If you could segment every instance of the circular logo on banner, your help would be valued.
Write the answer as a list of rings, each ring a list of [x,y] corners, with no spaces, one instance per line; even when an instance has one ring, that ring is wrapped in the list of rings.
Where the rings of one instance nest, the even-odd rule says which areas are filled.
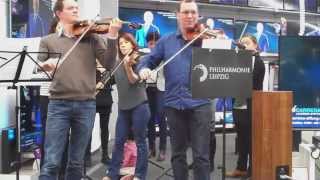
[[[206,66],[202,64],[197,64],[199,65],[194,66],[193,70],[201,69],[200,70],[202,71],[202,75],[200,77],[200,82],[202,82],[206,80],[208,76],[208,70]]]

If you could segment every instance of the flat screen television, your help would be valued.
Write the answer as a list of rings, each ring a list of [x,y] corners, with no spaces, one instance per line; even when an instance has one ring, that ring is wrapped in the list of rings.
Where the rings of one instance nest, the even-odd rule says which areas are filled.
[[[275,9],[283,9],[283,0],[248,0],[248,6],[255,7],[259,7]]]
[[[278,53],[278,39],[280,31],[280,25],[277,23],[262,22],[252,21],[240,21],[240,20],[235,22],[235,29],[236,31],[235,36],[235,40],[240,40],[243,35],[248,34],[252,35],[256,37],[259,45],[260,52],[271,53]]]
[[[292,10],[299,11],[301,6],[300,5],[299,0],[284,0],[284,9],[287,10]],[[305,8],[305,11],[312,12],[316,12],[317,8],[317,1],[315,0],[305,0],[305,5],[304,3]]]
[[[42,125],[41,121],[40,102],[40,86],[21,86],[20,91],[20,118],[21,126],[20,124],[21,130],[20,128],[21,136],[21,150],[24,151],[28,151],[33,150],[34,146],[39,146],[42,142]]]
[[[287,24],[286,31],[288,36],[296,36],[300,35],[305,36],[320,36],[320,28],[319,24],[314,24],[306,22],[304,26],[304,30],[302,34],[300,34],[300,22],[298,21],[288,21]]]
[[[210,3],[220,4],[235,5],[246,6],[247,4],[247,0],[209,0]]]
[[[52,4],[51,0],[11,0],[11,4],[12,26],[12,32],[11,36],[15,38],[41,37],[48,34],[49,26],[53,18],[53,13],[51,8]]]
[[[320,56],[320,37],[292,36],[284,36],[280,37],[279,52],[280,63],[279,72],[279,89],[284,90],[293,91],[292,125],[293,128],[314,129],[320,129]]]
[[[138,44],[140,48],[145,48],[147,47],[146,42],[146,35],[149,33],[160,33],[161,36],[171,32],[175,32],[177,28],[176,17],[176,16],[174,12],[155,10],[138,9],[126,8],[119,8],[119,17],[121,20],[133,22],[137,23],[141,23],[143,25],[145,24],[147,26],[144,26],[140,29],[139,30],[131,29],[127,26],[122,27],[122,31],[132,33],[135,37]],[[148,27],[147,24],[152,24]],[[147,22],[151,22],[152,23],[147,23]]]
[[[225,32],[226,38],[234,40],[234,23],[233,19],[218,18],[210,17],[204,17],[200,19],[200,22],[207,25],[210,29],[221,29]]]

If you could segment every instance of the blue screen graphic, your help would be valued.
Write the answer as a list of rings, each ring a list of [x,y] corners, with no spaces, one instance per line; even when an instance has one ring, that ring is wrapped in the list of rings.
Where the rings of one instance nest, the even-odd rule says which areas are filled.
[[[253,21],[236,21],[235,24],[236,28],[235,39],[237,40],[241,39],[242,36],[248,34],[255,36],[258,42],[259,46],[260,52],[274,53],[278,53],[278,36],[280,32],[280,25],[276,23],[259,22]]]
[[[234,23],[232,19],[215,18],[213,17],[202,17],[204,18],[200,19],[200,22],[206,24],[211,29],[219,29],[223,30],[225,34],[227,39],[231,39],[234,40],[234,34],[235,30],[234,27]]]
[[[284,0],[284,9],[289,10],[300,10],[300,5],[299,0]],[[317,8],[317,4],[316,0],[305,0],[305,11],[312,12],[316,12]]]
[[[292,118],[293,128],[320,128],[320,57],[320,37],[308,37],[290,36],[280,37],[280,61],[279,84],[279,89],[293,91],[294,99],[293,98],[294,105],[292,112]]]
[[[209,0],[210,3],[222,4],[235,5],[240,5],[242,6],[247,5],[247,0]]]
[[[162,36],[168,33],[175,32],[177,28],[176,17],[175,13],[166,11],[148,10],[142,9],[120,8],[119,11],[119,17],[121,20],[128,21],[136,23],[140,23],[144,26],[138,30],[131,29],[127,26],[122,29],[124,32],[128,32],[133,34],[136,38],[136,40],[140,48],[145,48],[147,47],[146,43],[146,39],[145,39],[148,33],[152,33],[157,32]],[[143,25],[146,24],[152,24],[149,26],[145,26]],[[151,22],[152,23],[147,23],[147,22]]]

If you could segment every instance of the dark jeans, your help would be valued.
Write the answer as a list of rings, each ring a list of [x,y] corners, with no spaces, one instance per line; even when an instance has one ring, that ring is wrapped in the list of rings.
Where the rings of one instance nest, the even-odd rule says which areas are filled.
[[[71,128],[68,156],[68,160],[65,178],[67,180],[80,180],[82,176],[83,161],[86,147],[90,138],[96,113],[96,104],[94,100],[84,101],[58,100],[50,100],[48,107],[48,116],[46,128],[45,154],[44,158],[44,162],[41,168],[39,179],[42,180],[56,180],[58,171],[60,166],[63,152],[64,152],[68,134]]]
[[[190,142],[192,150],[194,166],[193,165],[194,176],[194,180],[210,180],[209,161],[209,152],[210,130],[209,125],[212,118],[212,112],[211,105],[207,104],[192,109],[182,110],[178,110],[173,108],[167,107],[166,109],[166,113],[168,120],[168,125],[169,125],[172,150],[172,156],[171,161],[174,175],[174,179],[179,180],[188,180],[188,167],[186,159],[186,151]]]
[[[159,138],[160,136],[159,150],[161,150],[165,151],[166,150],[166,146],[167,140],[166,142],[167,132],[167,125],[164,108],[164,101],[163,96],[164,92],[159,91],[156,87],[148,87],[147,90],[148,100],[150,108],[151,116],[151,117],[148,124],[148,134],[149,150],[151,150],[155,149],[156,132],[155,127],[157,117],[159,120]]]
[[[119,171],[123,157],[123,152],[124,144],[126,141],[131,128],[132,128],[134,136],[135,141],[137,146],[137,160],[135,172],[135,176],[141,179],[141,180],[145,180],[147,171],[148,161],[148,153],[146,141],[147,126],[150,116],[150,112],[148,103],[143,103],[130,110],[119,110],[118,115],[116,126],[115,143],[113,149],[112,159],[107,175],[113,180],[119,180]],[[132,127],[129,125],[132,124]]]
[[[167,139],[167,124],[165,112],[164,107],[164,92],[160,91],[157,91],[157,112],[159,119],[159,138],[160,136],[159,150],[166,151]]]
[[[44,151],[45,135],[45,131],[47,118],[48,106],[49,100],[48,96],[40,96],[40,107],[41,115],[42,131],[42,136],[43,134],[42,142],[40,146],[41,152],[41,157],[40,166],[44,165],[43,164],[44,158]]]
[[[150,110],[150,119],[148,123],[148,140],[149,150],[154,150],[155,148],[155,140],[156,136],[155,125],[157,114],[157,87],[147,87],[146,90],[148,98],[148,102]]]
[[[41,145],[40,146],[41,152],[41,156],[40,167],[42,167],[44,160],[45,153],[44,152],[45,137],[46,131],[46,123],[47,119],[48,107],[49,100],[48,96],[40,96],[40,104],[41,116],[42,128],[42,132],[43,136]],[[62,157],[62,159],[59,172],[58,173],[58,179],[64,179],[65,171],[65,170],[67,166],[67,161],[68,155],[67,151],[69,142],[69,134],[65,137],[66,139],[66,147]]]
[[[237,169],[243,171],[248,171],[251,166],[251,161],[249,157],[251,156],[251,122],[249,117],[249,113],[247,109],[233,109],[233,116],[235,120],[236,124],[238,141],[238,154]],[[248,166],[248,160],[249,162],[249,169]]]
[[[209,157],[210,167],[213,171],[214,167],[214,162],[216,150],[216,141],[215,132],[210,132],[210,142]]]

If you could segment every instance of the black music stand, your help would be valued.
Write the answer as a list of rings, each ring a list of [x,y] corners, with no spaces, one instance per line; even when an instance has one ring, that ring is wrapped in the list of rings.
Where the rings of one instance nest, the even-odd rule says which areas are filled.
[[[23,51],[0,51],[0,53],[10,54],[14,54],[16,55],[11,58],[1,58],[6,60],[5,63],[1,64],[0,67],[0,71],[6,67],[9,66],[9,63],[15,60],[19,57],[20,58],[17,66],[15,71],[11,73],[14,73],[14,78],[10,79],[0,79],[0,84],[3,83],[8,83],[13,85],[9,86],[8,85],[8,89],[15,89],[16,91],[16,106],[15,110],[16,124],[16,161],[12,162],[10,166],[15,167],[16,171],[16,180],[19,180],[19,173],[21,166],[21,151],[20,142],[21,138],[20,131],[20,110],[21,108],[19,104],[20,102],[20,91],[19,84],[17,87],[17,83],[24,82],[28,83],[37,82],[45,82],[52,81],[53,78],[57,69],[56,69],[50,74],[44,71],[44,70],[40,65],[30,54],[42,54],[42,53],[54,56],[59,57],[59,59],[56,63],[56,68],[59,63],[61,57],[61,53],[43,52],[27,52],[27,46],[24,46],[22,50]],[[20,78],[21,74],[25,61],[26,57],[28,57],[35,64],[37,68],[41,70],[46,74],[47,78],[27,79],[22,79]]]
[[[191,89],[193,98],[212,98],[223,97],[224,101],[223,120],[222,134],[223,140],[223,158],[222,167],[220,167],[222,174],[222,179],[225,180],[225,163],[226,145],[225,128],[226,108],[225,97],[242,98],[247,98],[251,97],[252,87],[252,56],[250,51],[242,50],[237,51],[233,50],[217,49],[211,49],[193,48],[193,53],[191,75]]]

